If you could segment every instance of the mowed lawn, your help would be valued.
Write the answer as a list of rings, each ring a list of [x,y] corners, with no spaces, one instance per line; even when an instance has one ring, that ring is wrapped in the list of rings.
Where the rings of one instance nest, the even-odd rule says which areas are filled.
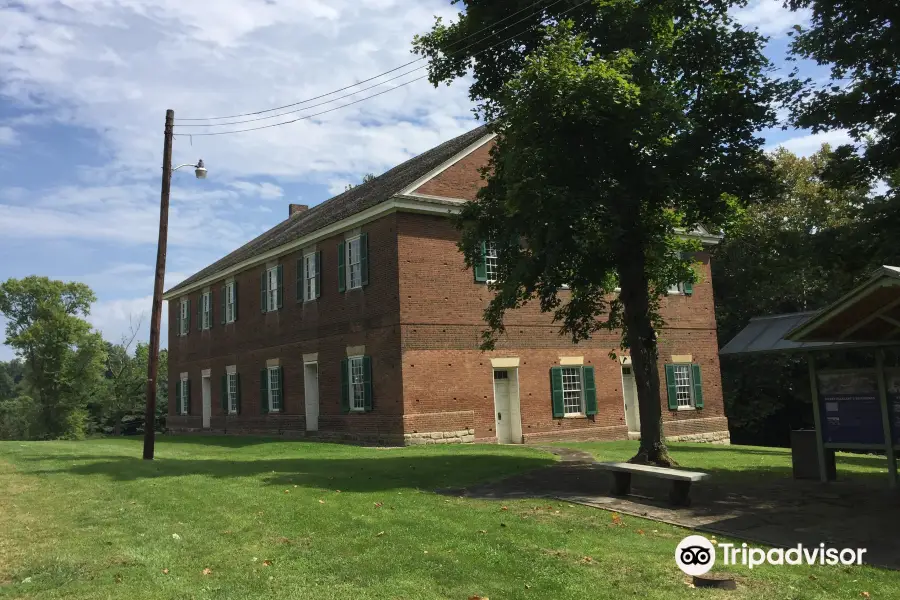
[[[325,599],[518,598],[542,599],[699,598],[781,599],[896,598],[900,575],[868,567],[766,567],[732,570],[741,578],[738,591],[692,590],[673,561],[674,548],[687,531],[635,518],[613,516],[610,512],[548,500],[484,501],[437,495],[433,490],[483,481],[553,464],[553,456],[530,448],[471,445],[382,449],[260,439],[162,437],[157,445],[157,461],[141,461],[141,440],[111,439],[76,442],[0,442],[0,598],[304,598]]]

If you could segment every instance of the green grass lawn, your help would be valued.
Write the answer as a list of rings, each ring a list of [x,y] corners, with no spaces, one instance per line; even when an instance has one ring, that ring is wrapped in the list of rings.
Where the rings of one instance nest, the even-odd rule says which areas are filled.
[[[680,467],[711,472],[716,482],[741,484],[792,478],[791,450],[786,448],[743,446],[728,446],[703,443],[670,443],[669,447],[671,456],[678,462]],[[887,460],[882,456],[838,452],[836,458],[838,479],[870,483],[882,488],[887,486]],[[556,445],[582,450],[590,453],[599,461],[626,461],[635,455],[640,443],[636,441],[560,443]]]
[[[674,548],[687,531],[635,518],[614,519],[610,512],[557,502],[520,500],[502,503],[440,496],[433,489],[470,484],[552,464],[552,456],[529,448],[474,445],[383,449],[244,438],[164,438],[158,442],[157,461],[140,461],[140,440],[113,439],[78,442],[0,442],[0,598],[229,598],[466,599],[471,597],[552,599],[689,598],[791,599],[874,598],[896,598],[900,574],[868,567],[784,567],[734,568],[741,585],[736,592],[691,589],[673,561]],[[629,446],[609,444],[610,454],[629,451]]]

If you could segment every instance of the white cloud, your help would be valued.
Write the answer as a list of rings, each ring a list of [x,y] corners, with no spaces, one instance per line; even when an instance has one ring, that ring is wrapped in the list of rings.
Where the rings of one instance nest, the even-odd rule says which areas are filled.
[[[833,148],[842,144],[851,143],[852,141],[846,130],[837,130],[833,131],[805,135],[787,139],[769,146],[768,149],[773,150],[778,147],[782,147],[800,156],[808,156],[820,150],[822,145],[827,143]]]
[[[762,34],[774,37],[783,37],[796,24],[804,25],[808,22],[810,13],[807,9],[793,12],[784,7],[782,0],[751,0],[747,5],[734,11],[733,16],[740,22],[749,27],[757,27]]]
[[[279,186],[267,182],[255,183],[244,181],[230,183],[230,186],[234,188],[244,195],[253,196],[266,200],[278,199],[284,197],[284,190]]]
[[[134,342],[148,342],[152,307],[152,295],[142,297],[94,302],[91,308],[91,313],[87,320],[103,335],[104,339],[113,343],[119,343],[124,336],[131,337],[132,328],[138,331]],[[161,322],[161,348],[167,347],[168,316],[168,306],[164,301]]]
[[[12,128],[8,126],[0,126],[0,146],[8,146],[17,145],[19,141],[17,132]]]

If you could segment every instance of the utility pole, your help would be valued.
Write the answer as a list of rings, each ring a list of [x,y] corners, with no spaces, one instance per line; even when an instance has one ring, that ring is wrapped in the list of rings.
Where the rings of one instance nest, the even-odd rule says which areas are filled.
[[[172,154],[174,119],[174,111],[170,109],[166,111],[164,142],[164,151],[162,171],[159,232],[151,321],[150,327],[147,390],[143,455],[144,460],[154,459],[156,403],[162,300],[166,260],[169,200],[172,170]]]

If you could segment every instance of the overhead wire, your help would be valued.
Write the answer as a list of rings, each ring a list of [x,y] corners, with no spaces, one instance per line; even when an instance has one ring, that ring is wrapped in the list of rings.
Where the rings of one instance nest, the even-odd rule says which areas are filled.
[[[422,79],[426,79],[428,75],[425,75],[397,85],[388,89],[327,110],[299,117],[286,121],[254,127],[235,130],[202,133],[174,134],[184,136],[208,136],[223,135],[247,132],[270,128],[295,123],[299,121],[306,120],[344,108],[387,93],[399,89]],[[503,44],[515,38],[516,34],[471,55],[476,56]],[[211,124],[204,126],[223,126],[232,125],[254,121],[264,120],[261,118],[239,122]],[[458,51],[451,53],[454,54],[464,51],[490,38],[496,34],[492,34]],[[560,13],[562,15],[582,6],[593,0],[583,0],[582,2]],[[355,92],[314,106],[321,106],[342,98],[352,96],[364,90],[358,90]],[[265,118],[273,118],[277,116],[283,116],[311,108],[312,106],[305,109],[300,109],[279,115],[275,115]],[[425,68],[423,66],[391,79],[393,80]],[[523,21],[537,13],[536,12],[521,20],[500,30],[503,31]],[[204,125],[178,125],[181,127],[195,127]],[[246,117],[253,114],[260,114],[262,111],[255,113],[247,113]],[[367,89],[371,89],[381,84],[368,87]]]
[[[358,86],[422,61],[426,57],[421,57],[374,76],[324,94],[289,104],[259,111],[228,116],[196,118],[176,118],[175,122],[186,121],[199,121],[220,120],[258,115],[276,111],[313,101]],[[515,12],[451,44],[452,47],[465,41],[514,17],[519,14],[534,7],[533,5]],[[530,17],[557,4],[563,0],[556,0],[550,4],[535,11],[527,17],[513,24],[518,24]],[[508,29],[511,25],[499,31]],[[386,81],[394,80],[399,76]]]

